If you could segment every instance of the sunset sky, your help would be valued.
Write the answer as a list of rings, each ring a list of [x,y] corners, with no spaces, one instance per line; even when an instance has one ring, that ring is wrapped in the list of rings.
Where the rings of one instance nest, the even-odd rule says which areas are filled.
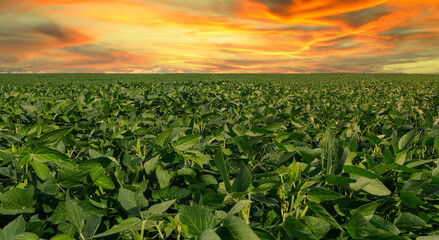
[[[325,1],[305,0],[8,0],[0,0],[0,72],[117,72],[132,73],[219,72],[269,72],[292,73],[315,72],[392,72],[415,73],[439,73],[439,0],[400,0],[396,1],[374,0],[331,0]]]

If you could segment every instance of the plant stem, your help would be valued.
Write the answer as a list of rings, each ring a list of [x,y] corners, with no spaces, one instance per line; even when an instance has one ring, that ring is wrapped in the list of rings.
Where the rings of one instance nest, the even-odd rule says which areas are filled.
[[[140,235],[140,239],[143,240],[144,231],[146,220],[143,220],[142,223],[142,227]]]

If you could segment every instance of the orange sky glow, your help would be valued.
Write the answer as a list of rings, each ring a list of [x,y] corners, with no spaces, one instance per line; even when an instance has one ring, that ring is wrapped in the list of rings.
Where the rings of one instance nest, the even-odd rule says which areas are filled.
[[[19,72],[46,73],[59,72],[147,73],[207,72],[212,73],[228,72],[242,73],[374,72],[431,73],[439,73],[439,0],[416,1],[412,0],[331,0],[325,1],[305,0],[72,0],[0,0],[0,73]]]

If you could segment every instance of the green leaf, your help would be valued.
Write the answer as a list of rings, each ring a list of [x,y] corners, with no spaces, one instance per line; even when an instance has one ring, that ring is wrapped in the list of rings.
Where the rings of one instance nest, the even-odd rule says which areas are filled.
[[[239,172],[237,177],[233,183],[232,187],[232,191],[235,192],[246,192],[249,187],[251,183],[251,176],[247,168],[243,162],[240,162],[240,172]]]
[[[231,193],[231,185],[228,177],[228,173],[227,169],[222,152],[219,150],[217,150],[215,156],[214,160],[216,168],[217,168],[220,174],[223,179],[227,192]]]
[[[405,161],[407,156],[408,150],[403,150],[405,151],[400,152],[396,155],[395,162],[396,163],[400,165],[403,165]]]
[[[141,206],[137,198],[138,193],[132,191],[124,188],[120,188],[119,191],[118,200],[124,209],[132,215],[140,217],[140,214]]]
[[[322,153],[323,158],[322,158],[322,169],[326,169],[325,175],[329,175],[334,173],[333,165],[336,160],[337,156],[337,142],[331,129],[331,128],[328,127],[325,132],[324,145]],[[323,161],[324,158],[325,161]]]
[[[355,212],[359,212],[365,219],[369,221],[374,215],[375,211],[379,205],[381,203],[377,202],[371,202],[373,203],[366,204],[361,206],[355,210],[352,210],[352,216]]]
[[[11,240],[37,240],[39,239],[38,235],[37,235],[33,233],[28,232],[24,232],[24,233],[19,234],[12,238]]]
[[[199,234],[198,240],[221,240],[221,239],[215,231],[211,229],[205,229],[207,230],[203,230],[200,235]]]
[[[67,166],[69,167],[64,167],[58,170],[57,175],[57,179],[60,184],[64,187],[69,188],[74,187],[83,186],[83,182],[87,177],[89,175],[90,169],[85,167]]]
[[[0,235],[0,240],[8,240],[13,239],[13,237],[25,232],[25,222],[23,216],[20,215],[20,216],[16,218],[16,219],[9,223],[1,230]]]
[[[160,146],[163,147],[165,143],[169,142],[167,141],[172,132],[172,129],[169,129],[164,131],[156,138],[156,142],[155,143]]]
[[[66,234],[59,234],[51,238],[49,239],[51,240],[76,240],[70,236]]]
[[[398,228],[407,229],[420,228],[426,225],[426,223],[424,220],[413,214],[408,212],[403,212],[397,216],[394,223]]]
[[[351,218],[347,224],[346,229],[350,236],[354,239],[363,239],[366,237],[373,235],[377,233],[377,228],[375,227],[368,221],[358,212],[356,212]]]
[[[364,177],[371,179],[375,179],[379,177],[380,176],[368,170],[351,165],[347,165],[345,166],[344,167],[344,171],[348,173],[353,174]]]
[[[309,239],[312,235],[311,231],[298,219],[293,217],[294,216],[288,216],[285,220],[283,227],[286,233],[291,237],[293,237],[301,239]]]
[[[329,190],[321,188],[313,188],[308,192],[307,197],[308,199],[315,202],[320,203],[326,201],[330,201],[339,199],[344,197],[342,194]]]
[[[419,206],[423,205],[424,203],[422,200],[413,193],[404,191],[401,191],[400,194],[400,198],[402,202],[406,205],[410,207],[416,208]]]
[[[377,179],[374,179],[371,181],[365,186],[362,189],[367,192],[374,195],[381,196],[387,196],[391,194],[391,192],[382,182]]]
[[[197,206],[180,205],[179,212],[179,217],[182,224],[188,226],[188,233],[193,236],[200,236],[201,232],[207,229],[212,229],[216,226],[217,221],[214,215],[210,211]]]
[[[437,235],[425,236],[417,237],[416,240],[435,240],[439,239],[439,234]]]
[[[374,216],[370,219],[370,223],[374,225],[376,227],[380,229],[382,229],[389,232],[394,235],[399,235],[401,232],[394,224],[376,215],[372,215]]]
[[[54,149],[49,148],[44,146],[37,146],[31,154],[31,158],[37,162],[43,162],[43,163],[47,162],[51,162],[61,167],[67,166],[71,166],[72,164],[73,163],[69,162],[69,158],[64,154]]]
[[[65,205],[66,207],[66,216],[67,220],[73,224],[76,228],[78,232],[81,232],[83,228],[85,223],[84,220],[84,212],[82,208],[75,202],[72,201],[70,197],[69,190],[67,190],[66,195]]]
[[[105,170],[100,166],[96,166],[90,169],[90,176],[96,185],[106,189],[112,190],[116,187],[115,186],[113,182],[109,177],[105,175]]]
[[[86,239],[90,238],[95,235],[96,232],[101,222],[101,217],[93,214],[87,216],[85,222],[86,220],[86,223],[83,230],[83,235]]]
[[[402,136],[400,139],[398,143],[398,146],[399,150],[402,150],[406,148],[414,139],[416,135],[416,131],[415,129]]]
[[[176,200],[174,199],[175,200],[166,201],[161,203],[155,204],[150,207],[149,208],[146,213],[151,216],[152,215],[157,215],[161,214],[166,211],[169,207],[173,205]]]
[[[31,163],[30,163],[35,172],[40,179],[44,181],[48,178],[50,173],[49,170],[48,166],[45,163],[32,161]]]
[[[245,221],[237,217],[233,216],[230,217],[224,221],[223,226],[221,230],[219,236],[220,234],[221,239],[236,240],[259,240],[259,238],[251,228],[245,222]]]
[[[3,208],[7,210],[24,210],[28,209],[34,211],[36,210],[32,208],[34,206],[37,201],[34,197],[33,188],[29,188],[25,189],[17,188],[11,189],[1,195],[0,196],[0,200],[3,205]]]
[[[187,150],[192,147],[197,143],[199,142],[202,137],[197,135],[190,135],[183,137],[174,142],[174,148],[180,151],[184,151]]]
[[[120,223],[114,226],[108,230],[103,233],[93,236],[93,238],[99,238],[111,235],[122,232],[126,231],[141,223],[142,221],[142,220],[138,218],[133,217],[124,220]]]
[[[297,163],[296,162],[294,158],[293,161],[288,167],[288,174],[292,182],[296,182],[300,179],[301,175],[301,170]]]
[[[170,174],[169,171],[165,169],[160,165],[157,165],[156,170],[156,175],[159,182],[160,188],[164,188],[168,187],[172,178],[171,172]]]
[[[59,141],[66,135],[73,130],[71,129],[73,128],[63,128],[65,129],[60,129],[54,130],[43,135],[33,144],[38,145],[43,145],[53,143]]]
[[[147,175],[149,175],[155,171],[157,166],[160,155],[157,155],[144,163],[144,168]]]
[[[329,231],[331,227],[329,223],[328,223],[324,220],[320,218],[310,216],[306,216],[302,219],[306,226],[311,232],[315,239],[320,239],[324,238]]]
[[[392,164],[394,161],[393,156],[389,149],[388,148],[384,148],[383,158],[384,162],[388,164]]]
[[[341,177],[332,175],[327,175],[326,178],[326,180],[328,184],[337,185],[345,185],[351,183],[355,183],[356,181],[357,180],[345,177]]]
[[[309,201],[308,203],[307,201],[307,206],[319,217],[326,221],[327,222],[332,226],[336,228],[341,230],[342,229],[341,227],[328,211],[322,206],[319,204],[315,202]]]
[[[229,211],[224,219],[224,220],[234,215],[240,211],[249,204],[252,202],[249,200],[242,200],[240,201],[234,205],[234,207]]]
[[[252,228],[252,229],[257,236],[258,236],[260,240],[276,240],[276,238],[268,231],[263,229],[257,228]]]

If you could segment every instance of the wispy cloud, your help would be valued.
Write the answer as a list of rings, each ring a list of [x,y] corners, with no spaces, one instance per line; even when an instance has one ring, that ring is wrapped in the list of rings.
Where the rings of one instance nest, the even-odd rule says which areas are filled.
[[[192,72],[413,72],[426,72],[439,73],[439,50],[436,46],[439,41],[439,2],[435,0],[418,1],[410,0],[366,0],[362,1],[334,0],[324,1],[310,0],[188,0],[4,0],[0,2],[0,70],[8,72],[20,71],[29,72],[129,72],[138,73]]]

